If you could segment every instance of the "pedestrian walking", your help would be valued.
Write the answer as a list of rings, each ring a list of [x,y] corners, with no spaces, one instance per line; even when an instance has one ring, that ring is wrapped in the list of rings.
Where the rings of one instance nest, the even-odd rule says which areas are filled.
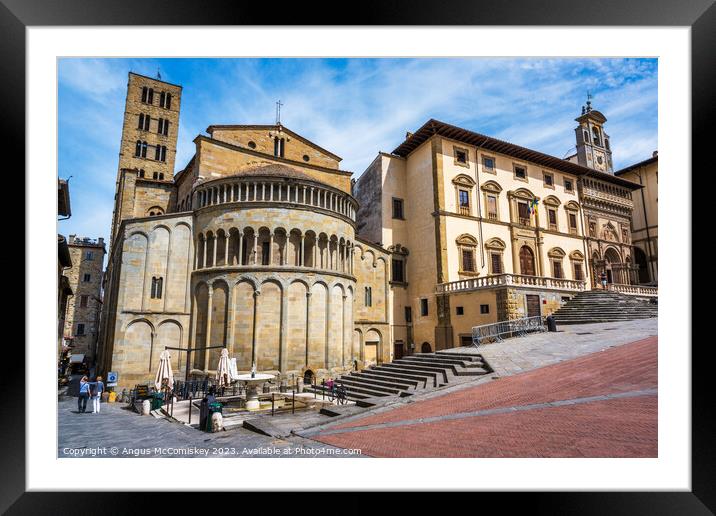
[[[95,382],[91,386],[90,390],[92,403],[93,413],[100,413],[101,396],[105,389],[101,376],[97,376]]]
[[[83,376],[80,381],[80,388],[78,400],[78,412],[82,413],[86,412],[87,401],[90,395],[90,384],[87,376]]]
[[[602,288],[606,290],[607,286],[607,275],[605,271],[602,271],[600,275],[600,281],[602,285]]]

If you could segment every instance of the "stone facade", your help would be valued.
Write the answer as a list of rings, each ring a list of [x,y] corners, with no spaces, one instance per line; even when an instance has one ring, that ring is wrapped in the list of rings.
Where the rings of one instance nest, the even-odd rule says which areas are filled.
[[[95,240],[87,238],[79,238],[71,234],[67,244],[72,265],[65,273],[73,295],[68,298],[64,327],[65,342],[71,345],[73,353],[81,353],[87,355],[91,361],[95,358],[96,348],[99,330],[99,321],[102,305],[102,292],[103,264],[105,252],[105,246],[102,238]]]
[[[282,126],[209,126],[208,135],[195,138],[196,154],[176,176],[165,173],[164,180],[140,177],[139,164],[125,158],[126,142],[137,136],[125,126],[136,121],[135,116],[125,116],[116,207],[117,218],[106,275],[106,289],[99,370],[118,372],[120,389],[152,380],[160,352],[169,346],[176,377],[213,375],[223,346],[227,348],[241,371],[248,372],[255,363],[258,370],[278,374],[322,378],[391,358],[390,252],[380,246],[355,238],[357,203],[351,194],[350,172],[338,169],[340,158]],[[129,100],[139,91],[130,76]]]
[[[603,225],[618,220],[619,245],[630,246],[622,241],[621,230],[631,218],[628,205],[620,212],[605,208],[603,194],[608,195],[610,206],[630,203],[631,192],[639,186],[611,175],[611,153],[596,148],[593,140],[582,142],[582,155],[602,156],[603,170],[590,168],[575,161],[563,160],[431,119],[390,154],[380,152],[352,189],[359,203],[358,236],[392,250],[401,249],[403,254],[392,253],[403,281],[391,281],[392,331],[396,353],[404,338],[409,350],[437,350],[467,343],[473,326],[521,317],[549,315],[575,294],[592,286],[591,243],[584,217],[598,212]],[[595,113],[577,120],[590,128],[604,122]],[[603,186],[593,203],[584,193],[596,183]],[[631,275],[614,275],[614,281],[630,283]],[[609,140],[599,125],[599,143],[603,146]],[[630,254],[626,250],[619,254],[622,264]],[[609,270],[626,270],[614,261]]]

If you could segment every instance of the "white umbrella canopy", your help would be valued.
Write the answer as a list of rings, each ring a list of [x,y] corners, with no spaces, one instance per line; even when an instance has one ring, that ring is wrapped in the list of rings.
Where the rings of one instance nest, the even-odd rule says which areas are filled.
[[[166,378],[167,380],[167,385],[172,388],[173,384],[173,373],[171,365],[171,356],[168,350],[164,350],[160,355],[159,365],[157,373],[155,379],[155,386],[158,391],[162,388],[162,380]]]
[[[230,363],[228,353],[228,351],[225,347],[221,352],[221,356],[219,362],[216,373],[216,378],[218,387],[229,385],[231,381]]]

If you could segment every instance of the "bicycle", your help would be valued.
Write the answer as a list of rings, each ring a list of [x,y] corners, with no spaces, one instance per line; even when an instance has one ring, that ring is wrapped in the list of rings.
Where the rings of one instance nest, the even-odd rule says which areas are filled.
[[[339,386],[336,394],[337,398],[337,403],[342,405],[343,404],[347,403],[346,395],[347,395],[345,386]]]

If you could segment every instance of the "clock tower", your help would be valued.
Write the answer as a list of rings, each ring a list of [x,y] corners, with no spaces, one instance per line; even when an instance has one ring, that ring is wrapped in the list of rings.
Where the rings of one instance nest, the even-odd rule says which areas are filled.
[[[613,173],[612,157],[609,139],[609,137],[604,131],[603,126],[607,119],[602,113],[592,108],[591,103],[591,95],[588,95],[588,99],[586,105],[582,107],[582,113],[579,117],[575,119],[579,125],[575,128],[577,153],[576,157],[579,164],[599,171]]]

